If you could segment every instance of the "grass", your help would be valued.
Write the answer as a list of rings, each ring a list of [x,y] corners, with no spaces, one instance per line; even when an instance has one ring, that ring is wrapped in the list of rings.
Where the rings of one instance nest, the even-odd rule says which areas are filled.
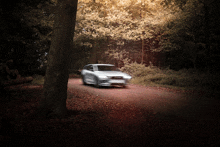
[[[166,87],[175,89],[190,90],[217,90],[220,88],[219,83],[220,79],[219,74],[213,74],[202,72],[200,72],[194,69],[184,69],[177,71],[176,71],[169,69],[160,69],[156,67],[146,67],[143,65],[135,63],[131,64],[133,65],[126,65],[125,67],[121,68],[121,70],[131,75],[132,75],[133,78],[130,83],[135,84],[137,84],[147,86],[162,87]]]

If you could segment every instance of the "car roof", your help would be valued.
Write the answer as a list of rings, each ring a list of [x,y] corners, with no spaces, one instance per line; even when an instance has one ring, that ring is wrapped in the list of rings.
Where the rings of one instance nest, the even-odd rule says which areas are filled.
[[[87,64],[86,66],[90,65],[103,66],[115,66],[112,64]]]

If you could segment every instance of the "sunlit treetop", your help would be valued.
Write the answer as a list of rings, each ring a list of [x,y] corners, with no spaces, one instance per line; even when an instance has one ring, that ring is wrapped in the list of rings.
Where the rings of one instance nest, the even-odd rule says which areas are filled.
[[[162,25],[167,22],[177,17],[179,9],[172,2],[167,6],[162,5],[162,0],[107,0],[109,1],[103,0],[79,0],[78,10],[77,14],[76,37],[80,37],[85,36],[93,38],[101,37],[106,36],[110,36],[115,39],[120,38],[120,39],[135,40],[141,39],[141,35],[145,32],[143,37],[150,38],[152,33],[152,26],[154,29],[156,25]]]

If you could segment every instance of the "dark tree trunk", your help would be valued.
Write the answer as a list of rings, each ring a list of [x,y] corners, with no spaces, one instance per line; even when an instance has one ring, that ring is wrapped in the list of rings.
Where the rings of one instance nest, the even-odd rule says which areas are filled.
[[[44,99],[41,101],[39,109],[39,115],[45,116],[62,117],[66,114],[67,87],[69,75],[68,68],[69,70],[70,56],[75,28],[76,14],[77,10],[77,6],[78,0],[58,0],[56,13],[54,25],[53,35],[50,49],[48,62],[45,79],[44,86]]]
[[[90,63],[93,64],[97,63],[97,52],[96,47],[97,49],[97,44],[95,40],[93,43],[93,45],[90,59]]]
[[[210,24],[209,16],[210,18],[209,13],[209,8],[207,2],[204,3],[205,20],[205,39],[206,47],[205,45],[206,49],[206,55],[207,59],[206,60],[206,65],[209,72],[210,69],[210,29],[209,22]]]

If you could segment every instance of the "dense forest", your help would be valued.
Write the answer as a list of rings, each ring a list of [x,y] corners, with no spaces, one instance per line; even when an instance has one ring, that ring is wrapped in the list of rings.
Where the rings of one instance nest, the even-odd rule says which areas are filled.
[[[192,68],[205,71],[219,71],[219,58],[220,54],[219,49],[220,31],[218,26],[220,21],[218,16],[219,12],[219,3],[215,0],[118,0],[105,1],[103,0],[79,0],[77,13],[74,42],[72,48],[73,52],[71,56],[71,71],[75,71],[82,68],[86,63],[112,63],[120,67],[133,62],[141,63],[147,66],[151,65],[163,68],[170,68],[176,70]],[[54,16],[57,5],[57,0],[39,0],[35,1],[23,0],[19,0],[15,2],[10,0],[1,0],[0,5],[0,27],[1,33],[0,38],[1,42],[0,47],[0,53],[1,65],[13,61],[13,68],[17,69],[21,75],[29,75],[39,73],[44,73],[47,65],[48,54],[51,42],[51,36],[53,28]]]
[[[212,89],[216,89],[220,86],[217,79],[212,77],[210,73],[216,73],[220,71],[218,59],[220,55],[219,49],[220,31],[218,26],[220,21],[218,16],[219,12],[219,3],[215,0],[107,0],[37,0],[33,1],[29,0],[18,0],[15,2],[11,0],[0,0],[0,28],[1,32],[0,37],[1,42],[0,47],[0,69],[1,73],[0,80],[0,90],[4,90],[4,82],[11,79],[15,79],[19,77],[37,74],[44,74],[44,97],[40,103],[37,114],[44,116],[54,116],[63,117],[67,112],[66,104],[69,73],[76,72],[86,64],[91,63],[111,63],[137,77],[137,83],[142,83],[148,81],[163,84],[182,86],[187,85],[192,86],[207,85]],[[163,68],[168,69],[165,73],[170,73],[165,79],[163,76]],[[199,76],[198,80],[198,73],[205,73],[205,75]],[[174,76],[174,70],[180,72]],[[182,71],[189,73],[182,76]],[[186,72],[189,68],[191,72]],[[212,78],[207,78],[206,74]],[[149,74],[149,69],[152,74]]]

